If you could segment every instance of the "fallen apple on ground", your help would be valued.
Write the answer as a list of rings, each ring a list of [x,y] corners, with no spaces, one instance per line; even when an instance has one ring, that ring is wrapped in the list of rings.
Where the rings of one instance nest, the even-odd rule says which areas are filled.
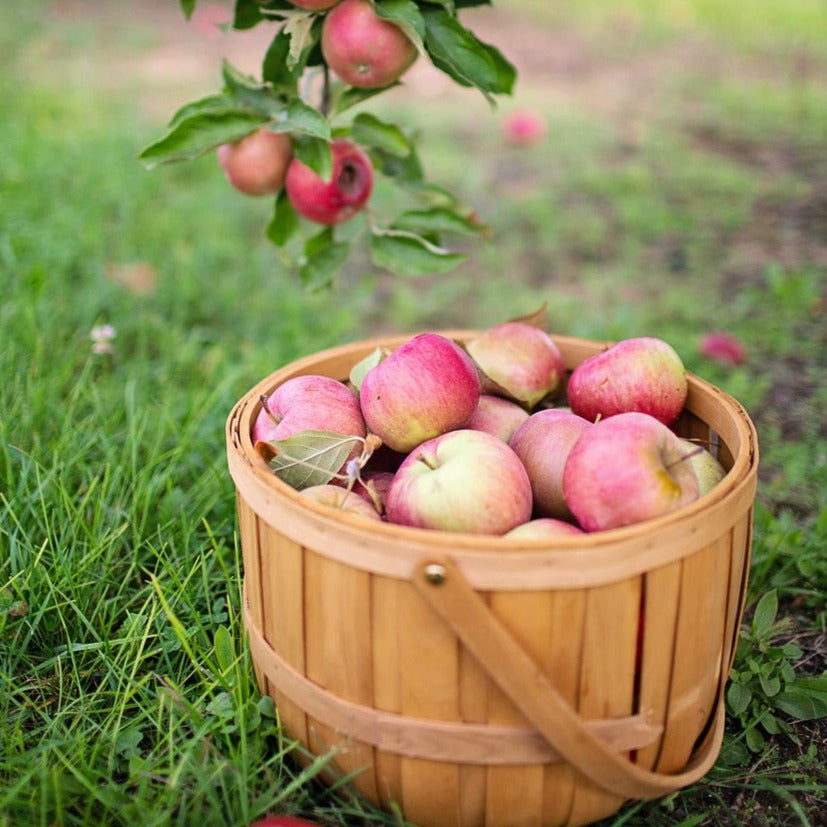
[[[527,474],[518,457],[502,440],[485,432],[462,429],[443,434],[425,442],[412,451],[397,471],[387,495],[386,510],[389,522],[410,526],[454,532],[501,535],[530,519],[532,506],[531,487]]]

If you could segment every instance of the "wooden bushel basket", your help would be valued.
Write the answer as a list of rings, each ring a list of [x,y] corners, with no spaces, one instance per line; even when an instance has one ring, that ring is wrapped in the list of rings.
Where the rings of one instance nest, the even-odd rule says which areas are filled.
[[[324,351],[287,365],[252,388],[231,411],[226,430],[229,469],[236,487],[244,570],[246,627],[259,686],[275,700],[284,729],[315,755],[333,753],[332,766],[352,779],[357,792],[381,807],[399,806],[407,820],[424,827],[502,827],[586,824],[615,813],[625,802],[659,797],[701,779],[718,757],[724,730],[724,692],[741,621],[748,573],[758,458],[757,435],[749,417],[735,400],[707,382],[690,375],[687,407],[675,429],[683,436],[707,441],[728,473],[711,492],[677,512],[639,525],[560,540],[524,540],[430,531],[365,521],[306,500],[276,477],[253,448],[250,431],[264,395],[292,376],[313,373],[345,380],[352,366],[379,346],[396,347],[410,336],[365,341]],[[606,344],[555,336],[569,371]],[[472,331],[446,331],[443,335],[466,340]]]

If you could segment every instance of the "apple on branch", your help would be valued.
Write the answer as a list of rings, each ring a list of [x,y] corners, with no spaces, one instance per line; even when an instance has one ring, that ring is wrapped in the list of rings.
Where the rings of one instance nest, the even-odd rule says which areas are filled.
[[[332,163],[332,174],[330,180],[326,181],[296,157],[292,160],[287,170],[285,185],[288,198],[296,212],[311,221],[328,226],[335,225],[348,220],[360,212],[369,199],[372,191],[374,176],[372,163],[366,153],[357,145],[345,139],[338,138],[331,143]]]
[[[372,0],[342,0],[326,16],[322,27],[321,48],[325,62],[345,83],[358,88],[383,88],[393,83],[415,62],[418,53],[414,44],[401,28],[377,15]]]
[[[565,464],[563,476],[563,490],[566,502],[579,525],[586,531],[599,531],[633,524],[669,513],[697,499],[699,494],[699,482],[688,459],[692,451],[678,436],[659,420],[646,413],[630,412],[615,415],[599,421],[586,429],[571,449]]]
[[[532,506],[531,487],[525,470],[516,454],[500,439],[488,433],[466,429],[461,429],[442,434],[421,444],[413,450],[398,469],[387,494],[386,511],[389,522],[433,530],[501,535],[530,519]]]
[[[680,356],[666,341],[652,337],[639,337],[623,340],[586,359],[573,370],[567,386],[568,401],[573,412],[592,422],[621,413],[638,412],[649,414],[667,425],[675,421],[685,406],[688,393],[686,371]]]
[[[247,195],[258,196],[274,194],[280,192],[284,185],[288,167],[293,156],[292,143],[287,134],[275,133],[264,126],[237,141],[219,146],[216,151],[218,160],[229,183],[237,190]]]
[[[444,336],[434,333],[422,333],[406,342],[367,371],[362,380],[359,395],[362,414],[370,431],[378,436],[393,451],[407,453],[421,443],[448,431],[466,427],[477,408],[480,396],[480,381],[474,364],[460,346]]]

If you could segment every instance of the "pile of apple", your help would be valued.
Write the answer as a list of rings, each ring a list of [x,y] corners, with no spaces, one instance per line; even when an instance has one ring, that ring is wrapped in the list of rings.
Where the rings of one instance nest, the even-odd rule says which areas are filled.
[[[290,378],[264,399],[252,431],[253,442],[275,472],[311,499],[370,519],[426,529],[531,538],[600,531],[645,521],[676,510],[700,497],[720,481],[726,472],[705,446],[680,437],[672,428],[684,408],[688,391],[685,367],[676,351],[661,338],[641,337],[623,340],[581,362],[567,377],[560,349],[542,328],[524,319],[494,325],[461,344],[433,331],[414,336],[393,351],[378,350],[355,366],[346,382],[315,374]]]
[[[331,142],[332,173],[327,181],[294,156],[291,136],[262,126],[241,139],[218,147],[217,157],[229,183],[243,194],[257,196],[277,194],[283,189],[295,211],[310,221],[327,226],[343,223],[359,213],[368,201],[373,190],[374,172],[370,158],[360,146],[344,138],[336,138]],[[384,89],[398,80],[415,61],[418,55],[416,47],[400,27],[379,17],[371,0],[292,0],[293,6],[315,12],[328,11],[323,19],[320,48],[326,64],[344,82],[358,89]]]

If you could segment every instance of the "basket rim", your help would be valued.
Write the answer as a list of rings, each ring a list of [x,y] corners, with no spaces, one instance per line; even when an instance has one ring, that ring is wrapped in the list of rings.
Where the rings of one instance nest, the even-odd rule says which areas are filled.
[[[416,333],[378,336],[329,348],[292,360],[257,383],[233,405],[225,425],[229,471],[239,491],[253,496],[258,513],[280,506],[312,516],[321,533],[376,547],[373,557],[380,558],[388,542],[403,544],[419,560],[424,555],[449,553],[457,559],[506,553],[512,570],[525,563],[570,571],[576,567],[563,561],[573,554],[584,568],[599,562],[604,569],[611,557],[624,550],[650,560],[654,555],[651,538],[662,534],[677,537],[688,532],[702,539],[704,532],[702,515],[712,512],[737,516],[751,507],[757,483],[758,441],[756,429],[744,407],[730,395],[693,373],[687,373],[690,391],[687,407],[691,412],[693,400],[710,396],[727,412],[741,444],[726,475],[712,490],[696,500],[668,514],[629,526],[558,538],[516,538],[468,533],[437,531],[380,522],[370,522],[309,500],[276,476],[253,446],[250,426],[260,407],[260,397],[294,375],[311,372],[322,362],[364,352],[365,356],[377,347],[397,347]],[[550,334],[562,350],[585,357],[614,343]],[[472,329],[435,330],[446,337],[463,340],[479,331]],[[510,581],[505,566],[499,566],[498,583]],[[593,582],[585,575],[575,579],[571,585]],[[386,566],[365,559],[363,566],[373,571],[373,565]],[[397,577],[408,566],[391,566]]]

